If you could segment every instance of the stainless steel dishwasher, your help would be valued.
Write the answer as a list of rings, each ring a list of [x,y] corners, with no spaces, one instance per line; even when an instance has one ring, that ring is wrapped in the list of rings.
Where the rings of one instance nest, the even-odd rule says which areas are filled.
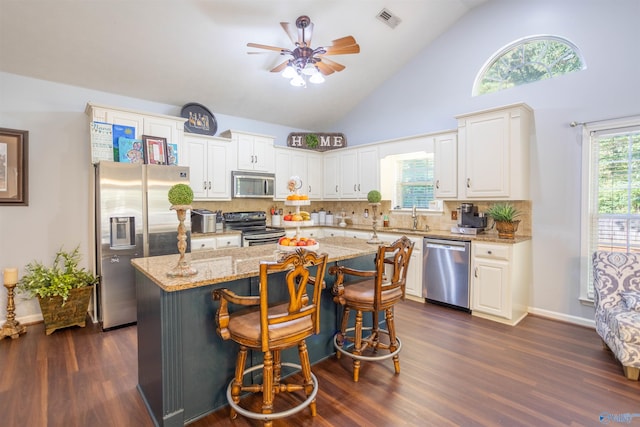
[[[470,242],[453,240],[437,239],[425,237],[423,244],[423,286],[422,295],[427,301],[460,309],[470,312],[469,273],[470,267]]]

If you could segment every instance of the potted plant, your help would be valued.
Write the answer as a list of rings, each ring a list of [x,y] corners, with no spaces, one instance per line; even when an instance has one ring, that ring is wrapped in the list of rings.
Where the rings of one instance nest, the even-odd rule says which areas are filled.
[[[98,281],[97,277],[85,269],[78,266],[81,256],[78,246],[72,251],[66,251],[61,248],[56,254],[52,267],[48,266],[39,261],[30,262],[25,268],[25,274],[18,282],[18,289],[32,297],[38,298],[44,321],[46,336],[50,334],[57,329],[73,326],[85,326],[87,311],[93,287]]]
[[[487,215],[493,218],[498,234],[498,238],[513,239],[518,227],[520,220],[516,219],[521,215],[521,212],[509,203],[495,203],[486,212]]]
[[[174,269],[167,273],[171,277],[191,276],[196,274],[197,270],[191,267],[190,263],[186,260],[185,255],[187,245],[186,240],[187,239],[186,228],[184,224],[187,210],[192,209],[191,205],[194,195],[193,191],[189,185],[181,183],[173,185],[169,190],[168,195],[168,200],[171,204],[171,209],[176,211],[179,223],[178,230],[178,248],[180,255],[177,265]]]

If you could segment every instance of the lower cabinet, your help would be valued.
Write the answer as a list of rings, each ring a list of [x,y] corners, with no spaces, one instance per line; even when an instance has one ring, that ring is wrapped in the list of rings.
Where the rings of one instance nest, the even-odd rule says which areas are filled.
[[[484,317],[503,323],[514,325],[524,318],[527,314],[532,273],[531,268],[531,240],[518,243],[498,243],[472,242],[471,306],[473,315]]]
[[[221,249],[235,247],[240,247],[242,242],[241,239],[241,235],[237,234],[231,234],[215,237],[204,237],[192,238],[191,243],[191,248],[192,252],[203,250],[208,250]]]

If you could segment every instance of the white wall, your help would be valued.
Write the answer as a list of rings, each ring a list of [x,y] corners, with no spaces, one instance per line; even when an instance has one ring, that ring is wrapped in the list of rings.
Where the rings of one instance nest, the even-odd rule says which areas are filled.
[[[93,173],[89,153],[89,121],[84,112],[87,102],[92,101],[101,104],[163,114],[179,116],[180,107],[167,105],[28,78],[0,72],[0,127],[29,131],[29,205],[25,207],[19,206],[0,206],[0,270],[7,267],[18,267],[20,278],[28,261],[37,260],[50,264],[61,245],[70,250],[79,244],[83,257],[82,265],[89,265],[89,236],[91,232],[89,217],[90,194],[89,175]],[[289,132],[303,131],[251,120],[215,114],[218,121],[218,130],[235,129],[276,136],[277,144],[286,145],[286,137]],[[22,323],[41,319],[40,310],[36,300],[26,300],[21,297],[16,299],[16,315]],[[0,291],[0,323],[6,319],[6,290]]]
[[[454,115],[524,101],[534,109],[537,135],[531,150],[534,268],[534,282],[531,304],[535,312],[576,321],[593,320],[593,308],[579,304],[581,153],[580,128],[569,128],[570,121],[584,122],[640,114],[640,87],[638,75],[640,60],[638,53],[640,4],[638,0],[492,0],[474,9],[335,126],[334,130],[346,133],[352,145],[456,127]],[[487,59],[501,48],[520,37],[550,33],[567,38],[581,49],[588,65],[586,70],[557,78],[478,97],[470,97],[474,78]]]

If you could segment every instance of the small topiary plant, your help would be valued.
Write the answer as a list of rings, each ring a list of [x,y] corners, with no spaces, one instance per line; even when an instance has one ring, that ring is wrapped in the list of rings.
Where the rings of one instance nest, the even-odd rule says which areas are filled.
[[[368,192],[367,198],[370,203],[378,203],[381,201],[382,197],[380,192],[376,190],[372,190]]]
[[[194,196],[193,192],[189,185],[183,184],[176,184],[171,187],[168,193],[168,198],[169,202],[173,205],[189,205],[192,203]]]

